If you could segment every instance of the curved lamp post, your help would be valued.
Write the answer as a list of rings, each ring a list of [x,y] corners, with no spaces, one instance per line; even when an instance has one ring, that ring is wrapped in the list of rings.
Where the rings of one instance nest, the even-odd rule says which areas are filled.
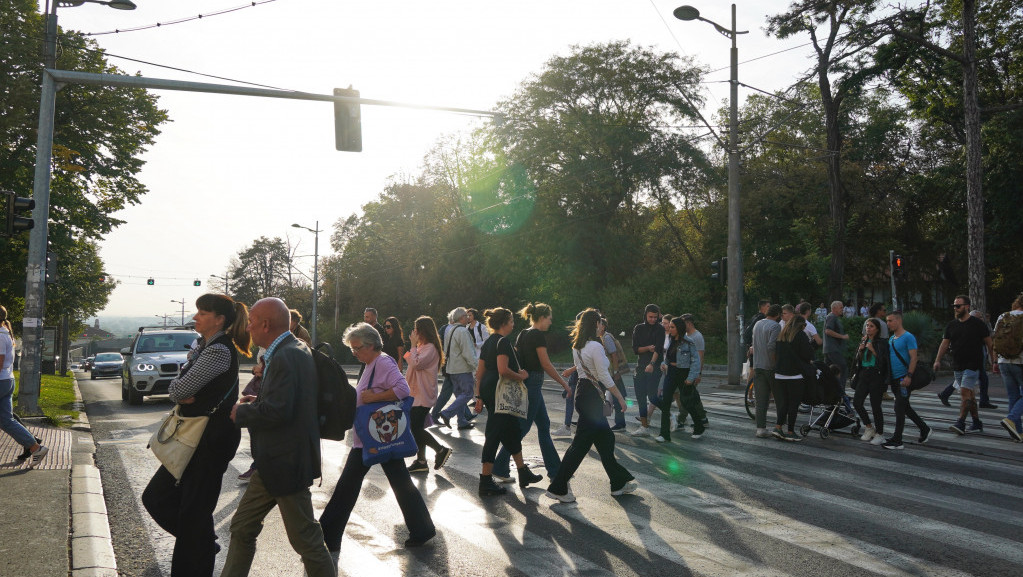
[[[730,29],[700,16],[699,10],[694,7],[686,5],[677,8],[672,12],[676,18],[686,21],[698,20],[709,23],[721,34],[731,39],[732,43],[730,57],[730,105],[728,155],[728,239],[727,254],[728,258],[727,277],[727,331],[728,361],[727,381],[729,385],[739,386],[741,366],[744,355],[740,343],[743,314],[743,285],[741,255],[740,211],[738,129],[737,110],[738,92],[738,57],[736,40],[738,35],[749,31],[736,31],[736,5],[731,4],[732,25]]]
[[[311,229],[307,227],[297,224],[290,225],[295,228],[299,228],[314,233],[314,272],[313,283],[312,306],[312,314],[310,336],[313,344],[315,347],[317,332],[317,311],[318,289],[318,234],[320,231],[318,228],[318,221],[316,221],[315,228]]]

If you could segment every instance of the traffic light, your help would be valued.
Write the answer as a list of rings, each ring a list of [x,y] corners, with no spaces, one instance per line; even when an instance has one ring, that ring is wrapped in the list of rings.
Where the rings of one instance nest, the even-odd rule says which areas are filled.
[[[335,145],[337,151],[362,152],[361,122],[361,107],[360,103],[340,102],[334,101],[335,132]],[[346,89],[335,88],[333,92],[335,96],[341,96],[359,98],[361,92],[350,87]]]
[[[18,197],[13,191],[2,190],[0,193],[0,199],[5,205],[2,213],[5,220],[5,224],[4,233],[8,236],[24,231],[34,228],[34,220],[29,217],[18,216],[18,212],[31,211],[35,206],[35,201],[31,198],[26,198]]]
[[[97,280],[102,283],[106,283],[107,277],[106,273],[101,273],[97,276]]]
[[[44,284],[52,284],[57,282],[57,255],[53,252],[47,251],[46,255],[45,271]]]
[[[193,282],[193,286],[198,287],[202,286],[201,285],[201,281],[197,279],[196,278]]]
[[[155,285],[155,280],[152,278],[148,278],[147,280],[147,284],[148,286],[152,286]]]
[[[720,284],[725,285],[727,280],[727,257],[722,257],[720,260],[711,262],[711,267],[715,272],[712,273],[711,278],[719,281]]]
[[[893,272],[895,279],[902,279],[905,271],[903,267],[904,263],[903,257],[900,255],[895,255],[894,259]]]

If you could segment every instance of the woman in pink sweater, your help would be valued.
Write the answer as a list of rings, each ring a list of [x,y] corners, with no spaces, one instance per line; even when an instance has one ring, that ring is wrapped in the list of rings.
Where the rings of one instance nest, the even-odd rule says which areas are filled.
[[[413,435],[418,447],[418,456],[408,468],[410,473],[429,472],[429,466],[426,459],[426,447],[432,448],[435,453],[434,469],[441,469],[452,453],[451,449],[440,444],[432,434],[426,430],[430,411],[436,402],[438,394],[437,378],[443,355],[437,329],[433,319],[427,316],[421,316],[414,322],[414,329],[410,335],[411,349],[405,353],[404,358],[408,365],[405,377],[409,385],[414,401],[411,413],[411,426]]]

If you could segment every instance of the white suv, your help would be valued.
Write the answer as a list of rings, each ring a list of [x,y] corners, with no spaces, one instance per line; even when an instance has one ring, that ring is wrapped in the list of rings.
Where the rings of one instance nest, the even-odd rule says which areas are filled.
[[[167,394],[170,382],[179,375],[181,366],[186,362],[188,352],[199,335],[190,327],[140,327],[129,347],[120,351],[125,358],[122,371],[122,400],[132,405],[141,404],[145,396],[161,394]]]

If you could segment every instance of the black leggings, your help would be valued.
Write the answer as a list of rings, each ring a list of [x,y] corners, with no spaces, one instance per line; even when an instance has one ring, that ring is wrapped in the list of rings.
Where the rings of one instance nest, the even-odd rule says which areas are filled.
[[[776,423],[779,427],[786,424],[789,431],[793,431],[798,413],[799,406],[803,399],[805,388],[803,377],[795,379],[782,379],[775,377],[774,382],[774,388],[772,392],[775,398],[777,410],[777,419]]]
[[[877,434],[884,432],[882,404],[883,395],[888,385],[878,370],[874,367],[860,369],[857,381],[853,404],[856,411],[865,425],[873,425]],[[869,394],[874,421],[872,423],[871,418],[864,406],[864,401]]]
[[[417,460],[422,461],[426,460],[426,448],[429,447],[433,449],[435,453],[440,451],[442,447],[432,434],[424,428],[425,418],[432,408],[423,406],[413,406],[411,410],[411,427],[413,436],[417,444],[418,450]]]
[[[494,464],[499,445],[503,445],[511,455],[521,454],[522,450],[522,437],[518,417],[506,414],[499,414],[494,412],[496,392],[498,377],[497,371],[487,371],[481,380],[480,393],[488,414],[485,432],[485,440],[482,452],[481,462]]]

